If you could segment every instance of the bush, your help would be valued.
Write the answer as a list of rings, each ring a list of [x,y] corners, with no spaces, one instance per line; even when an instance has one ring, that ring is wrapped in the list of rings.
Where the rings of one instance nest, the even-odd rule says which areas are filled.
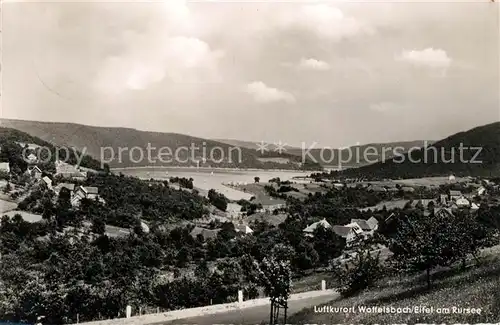
[[[223,211],[226,211],[228,202],[228,199],[222,194],[217,192],[213,189],[210,189],[208,193],[208,198],[210,203],[217,208]]]
[[[336,264],[333,267],[334,274],[339,281],[339,286],[338,290],[341,295],[345,297],[351,296],[363,290],[372,286],[382,275],[382,269],[379,257],[380,253],[374,255],[367,249],[361,249],[357,251],[353,261],[347,261],[344,265]]]

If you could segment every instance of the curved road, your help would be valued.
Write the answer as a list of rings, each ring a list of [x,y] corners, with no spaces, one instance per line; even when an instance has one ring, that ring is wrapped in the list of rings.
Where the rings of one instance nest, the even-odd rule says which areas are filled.
[[[152,325],[175,325],[186,324],[207,325],[222,324],[226,325],[233,324],[252,325],[261,324],[262,322],[269,323],[270,305],[265,305],[263,306],[250,307],[217,314],[181,319],[171,321],[149,324]],[[333,294],[331,295],[327,295],[290,301],[287,314],[288,317],[306,308],[310,308],[316,305],[319,305],[327,303],[337,298],[339,294]]]

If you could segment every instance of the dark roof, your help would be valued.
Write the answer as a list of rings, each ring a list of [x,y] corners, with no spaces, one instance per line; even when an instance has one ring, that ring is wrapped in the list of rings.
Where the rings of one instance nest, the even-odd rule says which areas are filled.
[[[375,229],[378,225],[378,220],[374,217],[370,217],[367,221],[367,223],[370,227],[371,229]]]
[[[333,229],[334,233],[338,235],[339,236],[344,237],[344,238],[348,236],[348,235],[351,230],[351,228],[349,227],[336,225],[332,227],[334,228]]]
[[[82,187],[83,190],[88,194],[98,194],[98,187]]]
[[[361,219],[351,219],[351,223],[357,223],[363,231],[369,231],[373,229],[370,226],[367,222],[367,220]]]
[[[63,189],[61,188],[66,188],[71,191],[73,191],[75,187],[75,184],[69,183],[61,183],[56,186],[56,188],[59,190]]]
[[[197,238],[198,235],[202,235],[205,240],[209,239],[209,238],[213,239],[217,238],[217,236],[218,232],[222,229],[212,229],[214,230],[198,227],[197,226],[191,231],[190,235],[194,238]]]

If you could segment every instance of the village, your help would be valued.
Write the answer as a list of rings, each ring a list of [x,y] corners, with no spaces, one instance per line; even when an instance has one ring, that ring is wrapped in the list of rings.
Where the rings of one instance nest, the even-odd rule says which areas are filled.
[[[2,215],[15,223],[17,214],[27,223],[50,226],[58,217],[59,211],[49,212],[44,205],[44,197],[50,198],[51,206],[61,208],[61,202],[69,202],[69,207],[64,210],[83,217],[82,221],[65,221],[63,228],[55,227],[59,237],[78,233],[77,237],[98,240],[104,235],[111,239],[125,242],[148,238],[161,241],[162,236],[167,236],[169,245],[173,245],[165,259],[157,277],[167,283],[178,283],[184,281],[201,281],[206,274],[223,278],[229,277],[232,269],[245,262],[249,253],[260,254],[281,249],[292,258],[293,277],[296,284],[292,292],[298,293],[313,289],[325,279],[330,286],[338,285],[332,277],[329,264],[333,262],[348,265],[358,258],[361,248],[368,244],[370,253],[383,255],[381,260],[386,261],[392,254],[389,245],[371,242],[395,220],[414,214],[430,218],[457,220],[456,216],[471,217],[498,203],[499,189],[497,182],[477,177],[431,177],[419,179],[368,181],[357,179],[330,179],[316,175],[286,179],[273,178],[266,180],[256,177],[254,182],[229,182],[223,185],[246,194],[249,199],[231,200],[216,191],[198,188],[193,180],[168,177],[164,179],[140,179],[76,166],[59,160],[54,162],[54,170],[38,161],[39,149],[35,144],[18,143],[19,147],[33,150],[26,158],[26,171],[21,174],[13,172],[8,162],[0,163]],[[200,201],[207,210],[194,217],[185,214],[179,219],[162,219],[162,214],[153,217],[146,206],[163,203],[173,192],[181,197],[188,195],[187,206],[192,206],[194,200]],[[245,299],[264,297],[265,293],[240,276],[229,280],[231,290],[226,288],[217,294],[217,301],[232,300],[236,286],[242,286]],[[117,213],[123,204],[134,199],[136,204],[123,214]],[[37,236],[36,241],[48,242],[52,240],[49,234]],[[141,224],[138,230],[134,223],[138,220]],[[69,243],[79,243],[72,236]],[[158,195],[153,201],[150,197]]]

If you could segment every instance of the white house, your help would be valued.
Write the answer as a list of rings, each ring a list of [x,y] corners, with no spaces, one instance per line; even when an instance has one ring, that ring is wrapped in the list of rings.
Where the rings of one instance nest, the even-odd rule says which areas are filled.
[[[10,166],[8,162],[1,162],[0,165],[0,171],[3,171],[9,173],[10,171]]]
[[[485,194],[486,192],[486,188],[483,186],[479,187],[476,191],[476,195],[481,196]]]
[[[52,180],[47,176],[46,176],[42,178],[42,180],[46,185],[48,189],[52,190]]]
[[[245,234],[249,234],[253,233],[253,231],[248,225],[244,224],[239,224],[235,225],[235,231],[239,233]]]
[[[464,197],[459,197],[455,202],[458,208],[462,208],[469,207],[470,205],[470,201]]]
[[[355,241],[356,239],[360,238],[364,238],[363,230],[361,228],[357,223],[353,222],[352,222],[344,226],[341,226],[337,225],[333,227],[333,230],[337,235],[346,239],[346,245],[348,246],[352,245]]]
[[[73,196],[71,200],[71,204],[74,206],[78,206],[83,198],[88,198],[86,199],[94,200],[97,198],[99,199],[98,191],[98,187],[87,187],[79,186],[75,191]]]
[[[306,236],[311,237],[313,237],[314,232],[317,228],[317,227],[321,225],[322,226],[325,228],[331,228],[331,225],[327,222],[325,218],[323,218],[323,219],[310,225],[303,230]]]
[[[479,205],[475,203],[472,203],[470,208],[472,209],[470,210],[477,211],[479,209]]]
[[[30,166],[27,171],[30,176],[35,178],[37,179],[41,179],[42,175],[42,172],[38,166]]]
[[[98,195],[98,188],[96,187],[86,187],[80,186],[76,189],[75,194],[76,194],[79,192],[81,192],[84,196],[86,198],[94,200]]]
[[[349,224],[356,224],[360,227],[364,234],[371,234],[376,230],[378,229],[378,222],[376,218],[372,217],[367,220],[361,219],[351,219],[351,223]]]
[[[456,179],[454,175],[452,173],[448,178],[449,182],[455,182]]]

